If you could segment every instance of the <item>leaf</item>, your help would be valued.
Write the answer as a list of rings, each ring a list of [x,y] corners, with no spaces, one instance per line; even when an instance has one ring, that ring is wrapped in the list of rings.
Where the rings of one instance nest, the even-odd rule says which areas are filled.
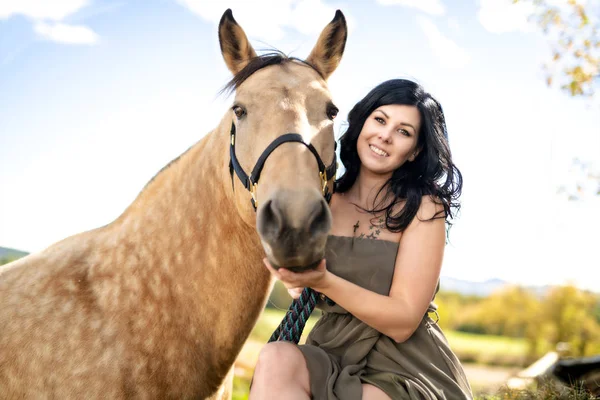
[[[561,81],[559,87],[567,92],[572,96],[592,96],[600,86],[600,58],[598,52],[600,48],[600,21],[597,17],[597,0],[592,1],[572,0],[513,0],[512,3],[528,3],[535,7],[529,19],[534,19],[547,37],[553,51],[544,73],[547,85]]]

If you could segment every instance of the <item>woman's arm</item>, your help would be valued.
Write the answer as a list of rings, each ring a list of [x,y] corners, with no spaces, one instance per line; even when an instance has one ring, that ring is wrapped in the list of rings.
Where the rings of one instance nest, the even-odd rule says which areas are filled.
[[[441,218],[429,220],[435,213],[443,210],[442,206],[437,204],[428,195],[423,200],[415,218],[401,236],[392,283],[389,296],[380,295],[337,276],[326,270],[324,263],[315,271],[294,274],[286,269],[273,272],[288,288],[308,286],[326,295],[360,320],[398,342],[402,342],[408,339],[419,325],[433,297],[440,273],[445,243],[445,220]]]
[[[416,216],[401,236],[392,283],[389,296],[380,295],[335,276],[331,273],[327,273],[322,286],[313,288],[323,293],[362,321],[399,342],[407,340],[419,325],[434,295],[441,269],[445,244],[445,218],[430,219],[438,212],[443,211],[443,207],[435,202],[428,196],[424,196]]]

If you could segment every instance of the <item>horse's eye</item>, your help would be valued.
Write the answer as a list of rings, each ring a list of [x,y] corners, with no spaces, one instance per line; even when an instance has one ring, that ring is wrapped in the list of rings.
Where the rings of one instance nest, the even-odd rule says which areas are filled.
[[[240,119],[244,116],[246,115],[246,111],[243,107],[236,105],[232,107],[232,109],[238,119]]]
[[[333,120],[337,115],[339,111],[338,108],[333,105],[329,105],[327,108],[327,112],[326,112],[329,119]]]

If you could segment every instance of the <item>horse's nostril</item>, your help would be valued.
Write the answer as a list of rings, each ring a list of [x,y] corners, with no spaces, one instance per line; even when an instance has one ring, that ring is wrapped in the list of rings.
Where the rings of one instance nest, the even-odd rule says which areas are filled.
[[[266,237],[274,238],[280,235],[284,222],[282,213],[275,200],[267,200],[262,207],[259,213],[257,221],[257,228],[260,234]]]
[[[257,229],[266,252],[273,265],[303,269],[311,266],[322,259],[328,233],[331,227],[331,214],[327,203],[317,191],[305,191],[279,190],[276,195],[265,201],[258,211],[257,218]]]
[[[316,202],[312,215],[312,219],[309,225],[309,234],[314,235],[323,233],[327,233],[331,227],[331,217],[329,212],[327,203],[324,199],[320,199],[320,201]]]

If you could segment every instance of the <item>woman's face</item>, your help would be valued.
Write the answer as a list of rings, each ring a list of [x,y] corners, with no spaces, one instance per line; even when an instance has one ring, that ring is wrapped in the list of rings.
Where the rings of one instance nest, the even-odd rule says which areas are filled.
[[[378,107],[367,118],[357,140],[357,151],[363,167],[374,173],[388,175],[408,161],[413,161],[418,154],[417,145],[421,121],[420,113],[415,106],[391,104]]]

